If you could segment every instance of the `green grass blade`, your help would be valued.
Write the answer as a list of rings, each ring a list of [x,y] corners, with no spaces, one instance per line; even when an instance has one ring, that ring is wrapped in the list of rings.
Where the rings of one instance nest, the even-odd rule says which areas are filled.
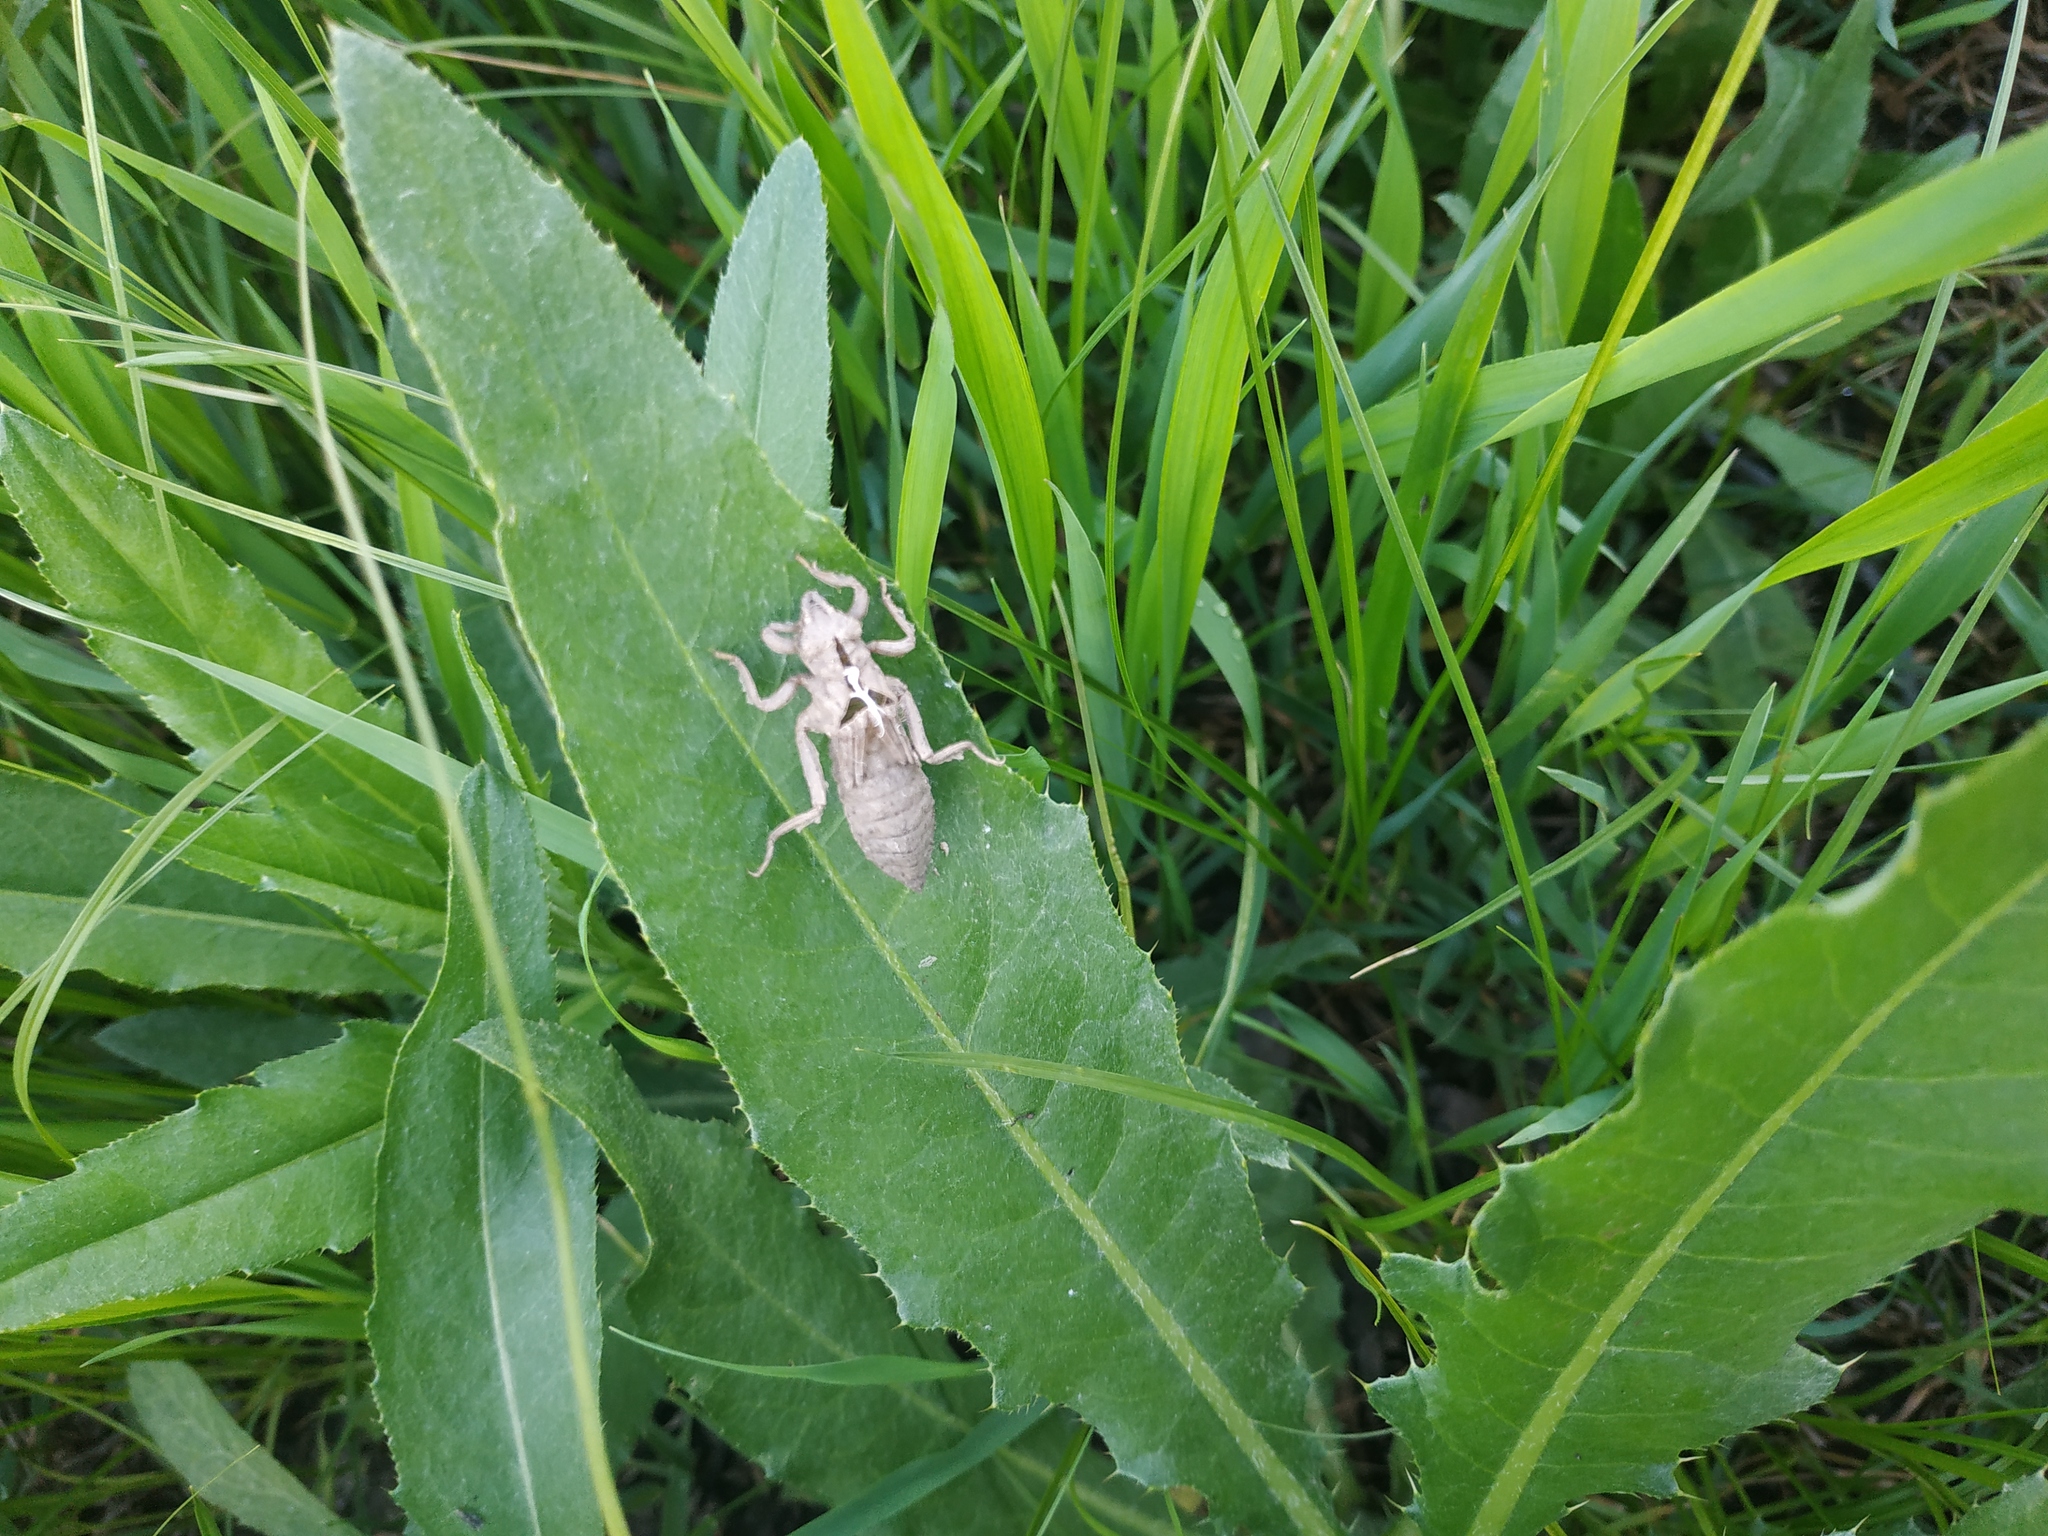
[[[902,589],[910,614],[924,615],[933,555],[944,507],[944,498],[951,467],[957,411],[952,330],[943,306],[934,315],[905,458],[898,525],[892,540],[896,581]]]
[[[895,80],[867,14],[852,0],[828,0],[826,9],[845,82],[878,180],[930,299],[945,308],[952,327],[957,366],[991,460],[1014,551],[1038,633],[1046,634],[1056,543],[1054,507],[1047,482],[1049,463],[1035,395],[1022,351],[983,254],[942,176]]]
[[[2021,495],[2048,478],[2048,400],[2025,408],[1957,450],[1840,518],[1777,562],[1768,574],[1773,583],[1902,546],[1929,533],[1935,533],[2008,498]]]

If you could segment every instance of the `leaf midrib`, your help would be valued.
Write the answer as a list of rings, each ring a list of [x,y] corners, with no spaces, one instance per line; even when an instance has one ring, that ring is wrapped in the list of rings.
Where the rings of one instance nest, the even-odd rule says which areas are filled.
[[[1938,973],[2048,879],[2048,862],[2044,862],[2000,899],[1959,927],[1957,933],[1899,984],[1759,1126],[1723,1166],[1634,1271],[1533,1411],[1473,1520],[1468,1536],[1501,1536],[1551,1439],[1609,1342],[1678,1251],[1744,1171],[1795,1115],[1877,1032]]]
[[[107,914],[109,923],[124,914],[150,918],[246,928],[280,937],[313,939],[343,946],[353,952],[361,947],[354,936],[323,927],[290,924],[283,921],[196,909],[166,907],[129,900],[124,902]],[[0,888],[0,902],[16,900],[77,908],[87,905],[91,897]]]

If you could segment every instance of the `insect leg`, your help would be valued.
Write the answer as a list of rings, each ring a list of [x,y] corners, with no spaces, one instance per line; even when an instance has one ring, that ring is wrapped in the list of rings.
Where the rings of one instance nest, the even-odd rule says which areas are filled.
[[[763,861],[751,874],[757,878],[764,874],[772,861],[776,843],[783,835],[815,825],[822,819],[827,793],[822,764],[811,733],[824,730],[812,717],[817,707],[814,703],[798,717],[795,738],[805,779],[812,801],[809,809],[789,818],[770,831]]]
[[[963,740],[936,751],[932,748],[916,702],[909,689],[894,679],[889,679],[895,686],[895,701],[902,714],[913,744],[921,760],[927,764],[941,764],[956,760],[970,752],[992,765],[1002,766],[1001,759],[985,751],[970,740]]]
[[[824,569],[799,554],[795,558],[814,578],[827,585],[852,591],[853,595],[847,611],[856,620],[863,619],[868,609],[869,599],[866,586],[857,578]]]
[[[875,654],[894,657],[908,655],[915,649],[917,641],[913,625],[893,601],[885,586],[879,589],[883,605],[902,630],[900,639],[872,641],[868,648]]]
[[[753,707],[764,712],[773,712],[785,706],[794,694],[802,679],[795,677],[786,680],[774,692],[765,698],[760,695],[749,670],[741,659],[729,653],[713,652],[714,656],[731,664],[737,673],[746,699]]]
[[[761,632],[761,640],[765,647],[772,652],[785,655],[795,655],[798,649],[796,634],[799,627],[796,623],[784,621],[769,624]]]

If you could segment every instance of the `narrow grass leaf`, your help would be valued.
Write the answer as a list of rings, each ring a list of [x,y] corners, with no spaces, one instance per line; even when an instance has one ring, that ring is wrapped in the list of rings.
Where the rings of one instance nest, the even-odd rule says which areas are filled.
[[[934,550],[941,522],[957,423],[957,392],[954,381],[954,351],[951,325],[942,305],[933,317],[904,463],[898,526],[893,543],[896,581],[903,591],[909,613],[921,617],[925,609]]]
[[[803,1381],[820,1385],[848,1387],[885,1386],[985,1375],[985,1368],[969,1362],[934,1359],[908,1355],[859,1356],[814,1364],[775,1366],[721,1360],[670,1348],[616,1329],[617,1335],[655,1352],[714,1369],[770,1379]]]
[[[864,147],[932,305],[944,307],[952,327],[957,366],[990,457],[1018,566],[1041,634],[1046,633],[1056,542],[1054,508],[1047,481],[1049,462],[1035,396],[1021,348],[982,251],[931,156],[921,130],[901,92],[868,16],[856,0],[826,0],[825,10],[847,90],[859,122]]]
[[[2048,480],[2048,400],[2027,408],[1832,523],[1777,562],[1768,574],[1771,583],[1846,563],[1908,543],[1927,534],[1942,531],[1957,522]]]

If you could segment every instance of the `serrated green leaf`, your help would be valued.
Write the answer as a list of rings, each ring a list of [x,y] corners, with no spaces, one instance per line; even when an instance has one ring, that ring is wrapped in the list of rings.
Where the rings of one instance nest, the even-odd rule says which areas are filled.
[[[985,1373],[946,1384],[901,1378],[850,1403],[846,1386],[804,1377],[767,1382],[703,1357],[716,1350],[757,1362],[860,1362],[863,1374],[961,1364],[942,1338],[901,1327],[889,1298],[854,1246],[830,1235],[731,1125],[671,1118],[648,1109],[607,1047],[560,1026],[527,1026],[543,1088],[596,1134],[607,1159],[638,1197],[651,1246],[645,1267],[625,1297],[634,1333],[702,1364],[667,1364],[698,1413],[734,1446],[792,1489],[832,1505],[859,1496],[886,1471],[953,1448],[972,1433],[990,1403]],[[1003,1450],[995,1467],[922,1502],[898,1529],[934,1535],[1010,1522],[1020,1528],[1057,1463],[1068,1429],[1055,1421]],[[1093,1457],[1074,1493],[1094,1517],[1157,1532],[1163,1522],[1140,1510],[1129,1484],[1104,1486],[1105,1459]],[[509,1072],[510,1058],[502,1026],[492,1023],[466,1034],[464,1044]],[[1053,1529],[1079,1532],[1071,1514]]]
[[[577,1451],[579,1433],[548,1192],[533,1121],[515,1078],[488,1066],[455,1042],[464,1031],[496,1010],[477,922],[459,883],[453,886],[443,964],[433,992],[397,1054],[376,1170],[376,1291],[369,1318],[378,1403],[399,1473],[398,1500],[425,1536],[473,1536],[478,1528],[560,1536],[600,1530],[601,1518],[588,1470]],[[554,982],[540,854],[518,792],[497,770],[479,766],[463,785],[463,819],[490,892],[492,915],[523,1014],[545,1019],[554,1013]],[[592,1374],[600,1332],[595,1289],[595,1147],[582,1128],[558,1115],[554,1139],[569,1203]]]
[[[804,507],[830,515],[831,446],[826,427],[830,399],[831,361],[827,317],[825,213],[816,159],[809,145],[798,139],[783,150],[755,192],[718,289],[705,347],[704,374],[711,386],[730,396],[773,470]]]
[[[2035,1536],[2048,1525],[2048,1474],[2038,1473],[2013,1481],[2000,1493],[1978,1505],[1950,1528],[1950,1536]]]
[[[102,1049],[177,1082],[200,1088],[223,1086],[269,1062],[331,1044],[341,1034],[338,1020],[314,1015],[268,1012],[255,1009],[200,1004],[134,1013],[99,1030],[94,1042]]]
[[[203,755],[223,753],[270,718],[270,709],[242,692],[228,690],[163,648],[242,671],[341,714],[360,713],[367,724],[379,714],[333,663],[317,639],[288,622],[245,570],[230,566],[181,523],[160,517],[142,488],[95,458],[85,448],[14,411],[0,415],[0,473],[41,556],[40,572],[65,599],[69,615],[82,625],[103,625],[90,639],[97,655],[142,693],[160,718]],[[431,796],[421,785],[336,739],[323,739],[263,785],[266,800],[312,826],[337,821],[383,829],[381,835],[409,841],[435,825]],[[294,719],[232,769],[228,780],[239,787],[268,770],[316,734]]]
[[[2039,1036],[2048,1003],[2048,731],[2037,731],[2008,754],[1926,801],[1905,849],[1881,876],[1844,898],[1782,912],[1714,954],[1676,984],[1638,1052],[1633,1101],[1569,1148],[1532,1165],[1513,1166],[1474,1229],[1472,1258],[1449,1265],[1395,1254],[1381,1272],[1392,1290],[1429,1320],[1436,1363],[1373,1386],[1373,1401],[1418,1453],[1418,1517],[1425,1535],[1525,1536],[1584,1494],[1670,1488],[1670,1463],[1681,1451],[1807,1405],[1832,1387],[1835,1368],[1796,1345],[1796,1333],[1821,1311],[2000,1209],[2048,1210],[2048,1175],[2032,1129],[2048,1117],[2048,1059]],[[1816,1191],[1827,1191],[1825,1242],[1814,1241]]]
[[[824,832],[788,842],[763,881],[749,880],[767,830],[802,795],[788,721],[748,710],[714,648],[759,655],[759,626],[794,613],[806,582],[791,553],[858,569],[858,555],[782,490],[726,403],[710,390],[626,268],[500,137],[425,76],[376,44],[344,36],[336,44],[351,177],[370,238],[501,505],[501,555],[521,621],[560,712],[568,754],[644,931],[718,1050],[765,1151],[870,1251],[913,1325],[956,1327],[990,1359],[1004,1401],[1040,1395],[1076,1406],[1141,1482],[1200,1485],[1226,1517],[1327,1531],[1312,1439],[1298,1432],[1311,1386],[1283,1339],[1298,1287],[1262,1245],[1241,1162],[1222,1128],[1148,1104],[893,1063],[887,1053],[920,1042],[1070,1059],[1184,1086],[1170,1004],[1112,914],[1081,815],[978,761],[934,769],[940,857],[920,898],[867,864],[835,815]],[[942,743],[973,731],[973,720],[928,647],[897,665]]]
[[[282,989],[329,995],[408,988],[432,969],[413,955],[384,956],[337,925],[280,896],[248,889],[217,876],[175,866],[162,871],[104,919],[83,951],[77,966],[132,984],[170,993],[208,986]],[[0,763],[0,915],[0,966],[25,975],[54,951],[104,875],[126,851],[138,814],[124,805],[70,784]]]
[[[320,1248],[347,1251],[368,1235],[371,1223],[372,1172],[399,1030],[379,1022],[355,1019],[336,1044],[258,1068],[255,1086],[230,1086],[202,1093],[192,1108],[80,1157],[72,1172],[25,1192],[0,1213],[0,1331],[19,1330],[108,1303],[150,1297],[237,1271],[255,1270]]]
[[[355,1528],[329,1510],[235,1421],[192,1367],[180,1361],[154,1361],[131,1364],[127,1374],[130,1397],[138,1420],[162,1456],[203,1500],[267,1536],[356,1536]]]

